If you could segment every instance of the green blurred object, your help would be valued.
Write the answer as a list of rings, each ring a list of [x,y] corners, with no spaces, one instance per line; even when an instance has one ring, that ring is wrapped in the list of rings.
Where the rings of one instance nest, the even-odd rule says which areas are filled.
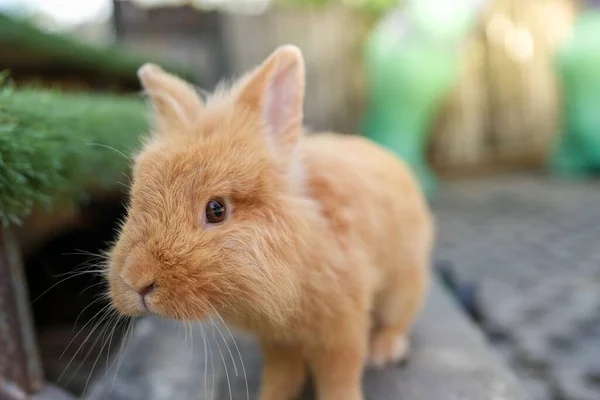
[[[564,118],[563,129],[552,165],[554,172],[565,175],[577,176],[600,172],[600,9],[589,9],[581,14],[575,24],[571,37],[560,51],[557,58],[557,70],[562,87],[564,102]]]
[[[356,10],[377,13],[385,12],[398,6],[398,0],[276,0],[276,4],[278,2],[284,5],[288,5],[314,8],[330,6],[341,6]]]
[[[76,202],[84,197],[89,187],[113,189],[122,182],[126,182],[130,161],[127,155],[139,145],[139,136],[147,131],[146,105],[140,97],[79,94],[30,89],[17,90],[6,86],[0,89],[0,225],[17,224],[30,213],[35,205],[54,206],[57,199]]]
[[[426,160],[426,154],[432,124],[442,103],[457,80],[460,66],[460,44],[475,22],[477,2],[464,0],[453,2],[445,0],[412,0],[403,9],[387,16],[372,34],[367,45],[366,59],[370,98],[363,131],[365,135],[396,152],[412,167],[426,194],[432,197],[436,186],[436,179]]]
[[[20,55],[30,53],[35,55],[35,59],[40,60],[55,67],[67,66],[71,68],[79,68],[89,70],[101,75],[112,75],[118,78],[127,78],[136,77],[137,69],[145,62],[155,62],[187,79],[194,79],[193,75],[187,70],[178,65],[156,58],[150,59],[146,56],[133,53],[128,49],[117,46],[108,46],[102,47],[90,45],[64,34],[53,33],[42,30],[25,19],[11,16],[0,13],[0,47],[7,51],[18,49]],[[7,67],[2,65],[1,69]]]

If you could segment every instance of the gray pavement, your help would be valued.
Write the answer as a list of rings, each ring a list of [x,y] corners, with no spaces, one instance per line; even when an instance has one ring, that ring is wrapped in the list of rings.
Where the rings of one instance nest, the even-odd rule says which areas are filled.
[[[434,203],[439,227],[438,260],[451,263],[462,282],[477,282],[486,329],[505,358],[515,369],[534,400],[600,400],[600,182],[590,181],[569,182],[541,177],[520,176],[447,183],[441,188]]]

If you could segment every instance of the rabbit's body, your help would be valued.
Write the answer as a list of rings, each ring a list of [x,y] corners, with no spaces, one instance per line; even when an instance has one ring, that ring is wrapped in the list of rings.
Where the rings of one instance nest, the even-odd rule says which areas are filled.
[[[204,106],[189,85],[155,67],[146,67],[139,74],[156,107],[158,133],[136,158],[130,210],[118,241],[110,254],[108,275],[112,303],[122,314],[137,315],[146,311],[183,320],[197,320],[219,313],[227,322],[257,335],[265,354],[265,369],[261,400],[292,400],[299,392],[311,368],[320,400],[361,400],[361,376],[366,361],[379,366],[402,360],[408,352],[407,334],[423,302],[428,287],[430,254],[433,240],[433,225],[427,204],[409,170],[394,155],[364,138],[326,133],[307,136],[302,133],[303,65],[299,50],[289,46],[279,50],[238,86]]]
[[[258,318],[254,315],[243,319],[233,310],[225,316],[231,323],[269,339],[286,341],[321,342],[329,335],[334,342],[341,334],[330,325],[337,318],[359,319],[355,314],[372,313],[373,322],[390,323],[396,318],[408,325],[418,310],[426,290],[429,277],[429,256],[433,233],[431,217],[421,193],[409,170],[393,155],[365,138],[331,133],[319,133],[308,137],[299,144],[300,173],[305,181],[305,191],[299,195],[307,197],[309,206],[303,209],[303,218],[318,239],[307,244],[297,278],[301,287],[300,303],[281,321],[274,321],[270,318]],[[384,310],[388,301],[392,302],[390,310]]]

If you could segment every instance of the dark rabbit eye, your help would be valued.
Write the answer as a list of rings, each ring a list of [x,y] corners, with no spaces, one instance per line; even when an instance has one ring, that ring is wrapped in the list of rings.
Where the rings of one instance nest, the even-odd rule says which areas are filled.
[[[226,219],[227,211],[225,201],[221,198],[214,198],[209,200],[205,208],[205,215],[207,223],[214,224],[222,223]]]

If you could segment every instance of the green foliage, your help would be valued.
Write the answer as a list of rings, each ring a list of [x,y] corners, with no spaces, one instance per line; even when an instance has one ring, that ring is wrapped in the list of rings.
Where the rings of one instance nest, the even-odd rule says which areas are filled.
[[[62,195],[73,200],[85,195],[85,189],[91,187],[112,187],[125,179],[129,164],[127,156],[139,143],[139,138],[147,129],[146,106],[142,99],[122,96],[74,94],[28,89],[17,90],[7,86],[0,88],[0,224],[18,223],[29,213],[35,205],[42,204],[50,207],[55,199]]]
[[[135,78],[136,71],[145,61],[151,61],[161,65],[170,71],[188,79],[192,78],[190,72],[159,60],[150,60],[115,46],[104,48],[88,45],[66,35],[50,33],[41,30],[24,20],[15,19],[0,13],[0,46],[7,48],[17,48],[21,51],[27,51],[37,55],[47,57],[53,64],[67,66],[71,68],[79,68],[120,77],[128,77]]]

